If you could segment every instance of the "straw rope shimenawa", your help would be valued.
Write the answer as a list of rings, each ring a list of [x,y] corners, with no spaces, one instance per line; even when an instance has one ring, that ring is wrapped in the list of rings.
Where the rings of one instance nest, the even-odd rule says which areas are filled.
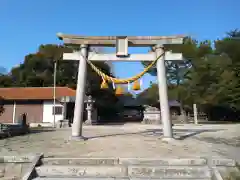
[[[103,72],[89,60],[86,58],[81,54],[80,54],[87,62],[90,66],[102,79],[103,80],[101,86],[102,89],[107,89],[108,87],[108,83],[119,84],[128,84],[133,83],[133,85],[132,89],[135,90],[139,90],[141,89],[140,84],[137,80],[139,79],[147,73],[156,63],[165,53],[164,51],[162,54],[157,57],[154,61],[145,68],[144,69],[143,71],[132,77],[124,79],[115,78],[108,75]],[[123,94],[123,91],[121,87],[119,85],[116,89],[116,94]]]
[[[110,82],[116,84],[128,84],[133,82],[139,79],[154,66],[159,59],[165,54],[163,52],[161,55],[157,57],[154,61],[145,68],[144,69],[143,71],[136,75],[132,77],[124,79],[120,79],[109,76],[104,73],[90,61],[86,59],[88,63],[91,67],[98,75],[102,77],[103,81],[106,80],[104,81]]]
[[[139,79],[153,67],[159,59],[163,56],[165,52],[164,52],[156,58],[153,62],[146,67],[143,71],[136,75],[132,77],[124,79],[115,78],[107,75],[103,72],[97,67],[89,60],[86,57],[85,59],[87,62],[91,67],[102,79],[103,80],[101,86],[102,89],[107,89],[108,87],[108,82],[116,84],[129,84],[133,82],[134,82],[133,85],[132,89],[136,91],[141,89],[140,84],[137,80]],[[123,90],[119,85],[116,89],[116,94],[118,95],[123,94]],[[84,58],[83,55],[82,57]]]
[[[129,84],[134,82],[133,86],[133,90],[140,90],[140,85],[138,81],[137,80],[139,79],[153,67],[156,63],[165,53],[164,51],[163,53],[156,58],[153,62],[146,67],[143,71],[132,77],[123,79],[115,78],[108,75],[103,72],[89,60],[83,56],[82,56],[87,62],[94,71],[101,77],[103,81],[101,85],[101,88],[108,88],[108,83],[119,84]],[[60,33],[57,34],[57,35],[59,39],[64,40],[66,40],[66,42],[76,41],[80,40],[88,44],[94,43],[94,41],[101,41],[101,43],[105,43],[110,45],[113,42],[108,42],[106,41],[113,40],[117,40],[117,36],[85,36],[67,35]],[[180,35],[178,36],[125,36],[130,42],[136,40],[146,40],[153,41],[153,45],[157,40],[169,40],[181,38],[185,37]]]

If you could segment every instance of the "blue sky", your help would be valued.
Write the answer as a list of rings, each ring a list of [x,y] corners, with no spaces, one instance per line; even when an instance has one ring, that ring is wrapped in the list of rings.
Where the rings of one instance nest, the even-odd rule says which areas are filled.
[[[228,31],[236,28],[240,28],[239,13],[240,1],[236,0],[181,0],[183,1],[175,0],[91,0],[87,1],[81,0],[21,0],[0,0],[0,56],[0,65],[10,69],[11,67],[23,62],[24,56],[30,53],[35,52],[40,44],[53,43],[61,43],[56,37],[56,32],[61,32],[70,34],[89,35],[169,35],[183,34],[190,35],[200,40],[221,38]],[[118,77],[127,77],[132,76],[144,69],[141,64],[137,62],[120,62],[115,64],[115,70]],[[144,87],[148,87],[149,81],[153,81],[157,78],[146,75],[143,79]],[[133,52],[141,52],[141,50],[130,51]]]

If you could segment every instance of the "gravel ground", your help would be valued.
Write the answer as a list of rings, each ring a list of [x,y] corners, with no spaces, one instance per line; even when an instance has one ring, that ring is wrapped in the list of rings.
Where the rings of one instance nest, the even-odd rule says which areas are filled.
[[[83,135],[89,139],[86,141],[78,141],[70,140],[71,129],[60,129],[53,131],[34,133],[28,135],[9,138],[0,140],[0,155],[9,155],[30,154],[43,152],[45,157],[77,157],[81,156],[94,157],[198,157],[222,157],[235,159],[240,162],[240,125],[181,125],[174,127],[174,135],[178,140],[174,140],[170,142],[166,142],[162,141],[162,130],[160,125],[153,125],[127,124],[126,125],[116,126],[84,126]]]

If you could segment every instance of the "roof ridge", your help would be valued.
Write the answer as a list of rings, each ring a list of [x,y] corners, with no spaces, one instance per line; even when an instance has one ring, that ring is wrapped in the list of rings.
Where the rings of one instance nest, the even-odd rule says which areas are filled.
[[[17,99],[40,99],[38,98],[47,99],[52,99],[53,95],[53,87],[9,87],[7,88],[0,88],[0,94],[3,98],[12,99],[16,98]],[[68,96],[76,96],[76,92],[74,89],[64,86],[58,86],[60,87],[56,87],[56,95],[57,97]]]

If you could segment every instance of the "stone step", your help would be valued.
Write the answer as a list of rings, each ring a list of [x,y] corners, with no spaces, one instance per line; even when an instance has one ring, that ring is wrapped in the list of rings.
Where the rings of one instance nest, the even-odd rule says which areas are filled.
[[[4,177],[0,178],[2,180],[18,180],[19,178],[20,177],[12,176],[10,177]]]
[[[74,166],[52,165],[45,165],[36,167],[36,172],[39,177],[63,177],[67,178],[74,177],[102,177],[106,178],[111,177],[127,177],[150,178],[185,179],[208,179],[212,177],[212,173],[210,169],[206,166],[191,166],[193,167],[187,166],[146,166],[140,165],[142,166],[136,165],[138,166],[131,165],[127,166],[119,165],[112,166],[107,165],[103,166]]]
[[[169,165],[170,166],[203,166],[207,165],[207,160],[204,158],[153,158],[89,158],[85,158],[81,157],[83,158],[44,158],[42,159],[42,163],[46,165],[119,165],[148,165],[165,166]]]
[[[38,177],[33,179],[34,180],[56,180],[60,179],[69,180],[73,180],[77,179],[84,180],[175,180],[177,179],[173,179],[155,178],[130,178],[126,177],[120,178],[116,178],[112,177],[108,178],[94,177],[96,178],[92,177],[86,177],[78,178],[80,177],[75,178],[77,177],[71,178],[50,178]],[[194,180],[212,180],[211,178],[198,179],[194,178]],[[193,180],[192,178],[186,178],[183,180]],[[184,179],[180,179],[182,180]]]

